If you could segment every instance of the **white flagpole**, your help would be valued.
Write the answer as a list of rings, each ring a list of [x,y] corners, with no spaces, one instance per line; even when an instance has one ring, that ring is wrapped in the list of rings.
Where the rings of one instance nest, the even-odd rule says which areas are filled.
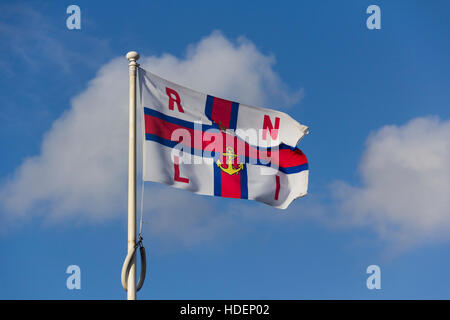
[[[126,56],[129,62],[129,157],[128,180],[128,253],[132,252],[135,248],[136,242],[136,69],[138,65],[136,62],[139,58],[139,54],[134,51],[129,51]],[[127,300],[136,300],[136,255],[134,255],[129,271],[127,283]]]

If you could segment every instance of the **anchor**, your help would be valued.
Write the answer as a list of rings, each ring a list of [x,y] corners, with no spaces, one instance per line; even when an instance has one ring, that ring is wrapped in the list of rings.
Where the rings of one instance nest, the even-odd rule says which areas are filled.
[[[222,155],[225,156],[227,160],[226,159],[227,168],[223,167],[221,162],[219,158],[216,162],[216,163],[219,168],[226,173],[230,175],[237,174],[237,176],[242,169],[243,171],[244,165],[243,163],[239,163],[237,168],[233,166],[233,162],[234,160],[237,156],[238,155],[234,153],[234,151],[232,147],[227,147],[226,150],[227,152]]]

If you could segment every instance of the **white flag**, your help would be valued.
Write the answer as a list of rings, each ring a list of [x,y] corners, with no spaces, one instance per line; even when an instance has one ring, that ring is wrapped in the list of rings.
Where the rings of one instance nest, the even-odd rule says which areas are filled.
[[[139,78],[144,120],[144,146],[143,175],[144,181],[160,182],[201,194],[215,196],[256,200],[280,208],[286,208],[293,200],[306,194],[308,183],[308,165],[306,157],[296,145],[308,131],[307,127],[299,123],[286,114],[275,110],[249,106],[191,90],[161,78],[140,68]]]

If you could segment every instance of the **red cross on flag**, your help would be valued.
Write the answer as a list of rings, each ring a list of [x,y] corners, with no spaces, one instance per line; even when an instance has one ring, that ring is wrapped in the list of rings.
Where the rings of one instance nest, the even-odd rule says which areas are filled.
[[[308,184],[308,163],[305,155],[296,145],[308,132],[308,127],[299,123],[288,115],[279,111],[246,105],[198,92],[168,81],[140,68],[139,73],[139,81],[144,120],[143,175],[144,181],[152,181],[166,184],[200,194],[223,197],[256,200],[278,208],[286,209],[293,200],[306,195]]]

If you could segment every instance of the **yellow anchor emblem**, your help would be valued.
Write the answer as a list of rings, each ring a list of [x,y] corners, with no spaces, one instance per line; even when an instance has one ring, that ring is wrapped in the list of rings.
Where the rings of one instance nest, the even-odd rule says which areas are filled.
[[[227,167],[225,168],[223,167],[221,162],[219,158],[216,162],[216,163],[219,168],[226,173],[230,175],[237,174],[239,174],[239,170],[243,170],[244,166],[244,164],[243,163],[239,163],[237,168],[234,167],[233,164],[234,159],[238,156],[234,153],[234,149],[231,147],[227,147],[226,150],[227,152],[222,155],[225,156],[227,160],[226,161]]]

